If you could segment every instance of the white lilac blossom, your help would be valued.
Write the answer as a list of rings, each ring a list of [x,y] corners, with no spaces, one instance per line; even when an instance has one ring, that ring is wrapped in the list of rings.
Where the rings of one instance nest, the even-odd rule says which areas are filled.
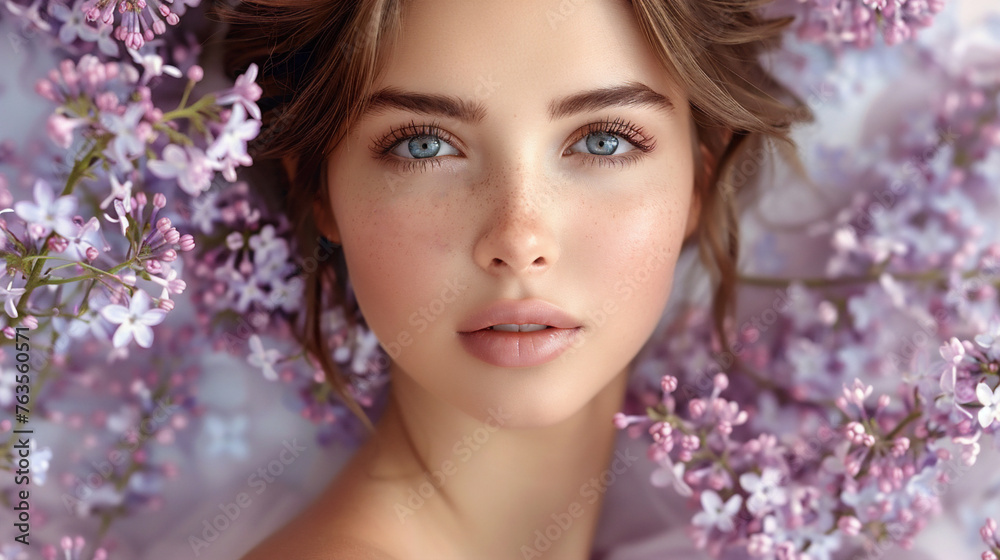
[[[976,394],[979,401],[982,406],[978,413],[978,419],[980,424],[983,429],[989,428],[993,422],[1000,422],[1000,386],[992,389],[987,383],[979,383],[976,388]]]
[[[150,309],[150,298],[146,292],[139,290],[132,296],[128,307],[115,304],[105,306],[101,311],[102,316],[111,323],[119,325],[113,336],[112,343],[116,348],[124,346],[134,338],[137,344],[142,347],[148,348],[152,345],[153,335],[151,327],[159,324],[165,319],[167,312],[159,308]]]
[[[16,202],[13,207],[15,214],[29,224],[28,229],[35,238],[41,238],[54,231],[64,237],[69,237],[75,232],[76,228],[72,221],[72,215],[76,211],[78,204],[77,198],[71,195],[67,195],[56,197],[51,186],[44,180],[40,179],[35,182],[33,190],[34,196],[34,202],[24,201]]]
[[[743,498],[739,495],[733,495],[724,502],[714,490],[704,490],[700,497],[702,511],[696,513],[692,520],[694,525],[708,529],[716,528],[724,532],[731,532],[734,528],[733,518],[739,510]]]
[[[252,159],[247,153],[246,143],[256,137],[260,127],[260,122],[256,120],[246,120],[247,115],[244,105],[234,105],[228,119],[223,128],[213,143],[206,151],[206,155],[214,160],[221,168],[226,179],[230,181],[236,181],[235,168],[237,164],[247,166],[252,163]]]
[[[150,171],[158,177],[165,179],[176,178],[181,189],[190,195],[197,196],[211,186],[211,180],[216,170],[220,169],[217,162],[208,158],[200,148],[189,146],[185,148],[169,143],[163,150],[163,159],[150,161],[149,166]]]
[[[251,366],[262,369],[264,378],[273,381],[279,378],[274,367],[281,355],[279,351],[275,349],[264,349],[261,338],[255,334],[250,337],[249,342],[251,353],[247,358],[247,361]]]
[[[18,317],[17,307],[21,297],[25,294],[26,290],[23,288],[13,288],[14,279],[12,277],[8,282],[6,287],[0,286],[0,296],[4,301],[4,309],[8,316],[14,318]],[[0,276],[0,280],[2,280],[3,276]]]

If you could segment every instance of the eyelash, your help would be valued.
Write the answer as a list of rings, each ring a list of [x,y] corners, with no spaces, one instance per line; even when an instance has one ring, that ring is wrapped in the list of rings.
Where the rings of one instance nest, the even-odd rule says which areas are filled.
[[[593,133],[604,133],[623,138],[637,148],[620,156],[602,156],[580,152],[591,165],[624,168],[633,164],[655,148],[655,140],[645,134],[641,127],[619,118],[589,124],[573,142],[573,145]],[[437,121],[431,123],[418,125],[412,121],[409,124],[393,129],[385,136],[373,142],[373,152],[381,159],[399,167],[402,171],[425,170],[441,165],[441,157],[419,158],[395,158],[389,153],[402,142],[418,136],[434,136],[454,146],[454,138],[442,129]]]

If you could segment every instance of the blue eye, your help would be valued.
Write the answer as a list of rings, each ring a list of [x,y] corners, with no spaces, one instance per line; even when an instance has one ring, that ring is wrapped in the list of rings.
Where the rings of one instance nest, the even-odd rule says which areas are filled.
[[[571,149],[575,148],[581,152],[588,152],[592,155],[610,156],[615,154],[617,148],[623,143],[635,150],[637,148],[628,141],[623,138],[620,142],[618,135],[610,133],[606,131],[598,131],[589,133],[572,146]],[[623,150],[626,152],[633,150]]]
[[[430,158],[439,155],[457,155],[460,153],[452,147],[440,137],[435,134],[422,134],[422,135],[410,137],[407,141],[400,141],[396,146],[388,152],[405,159],[419,159]],[[443,145],[446,153],[440,153]],[[451,152],[447,151],[449,148]]]

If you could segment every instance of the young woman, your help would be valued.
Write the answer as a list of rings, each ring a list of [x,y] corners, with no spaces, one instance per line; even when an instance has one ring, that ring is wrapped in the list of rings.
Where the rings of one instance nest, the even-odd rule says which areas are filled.
[[[288,558],[500,559],[519,558],[582,559],[590,554],[603,507],[602,474],[625,472],[638,457],[616,452],[613,414],[621,409],[631,365],[658,323],[671,290],[674,265],[686,239],[697,243],[716,276],[715,320],[720,325],[733,287],[736,255],[735,194],[726,188],[727,171],[766,137],[787,141],[789,126],[810,112],[760,66],[759,55],[776,44],[785,20],[764,20],[753,2],[692,0],[248,0],[230,11],[227,64],[233,73],[257,61],[264,93],[266,152],[256,156],[282,162],[267,188],[280,188],[306,251],[323,235],[341,248],[311,276],[307,289],[305,342],[323,364],[331,383],[359,414],[324,343],[317,314],[326,306],[344,304],[348,276],[365,322],[391,357],[388,404],[366,443],[310,507],[251,551],[245,559]]]

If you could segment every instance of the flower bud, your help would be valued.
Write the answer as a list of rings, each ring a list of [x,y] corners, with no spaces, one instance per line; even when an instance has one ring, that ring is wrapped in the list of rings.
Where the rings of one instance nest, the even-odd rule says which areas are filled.
[[[853,516],[844,516],[839,519],[838,524],[838,528],[844,533],[849,536],[855,536],[859,535],[862,527],[860,520]]]
[[[200,82],[204,77],[204,72],[201,66],[195,64],[190,67],[187,72],[187,76],[189,80],[196,82]]]

